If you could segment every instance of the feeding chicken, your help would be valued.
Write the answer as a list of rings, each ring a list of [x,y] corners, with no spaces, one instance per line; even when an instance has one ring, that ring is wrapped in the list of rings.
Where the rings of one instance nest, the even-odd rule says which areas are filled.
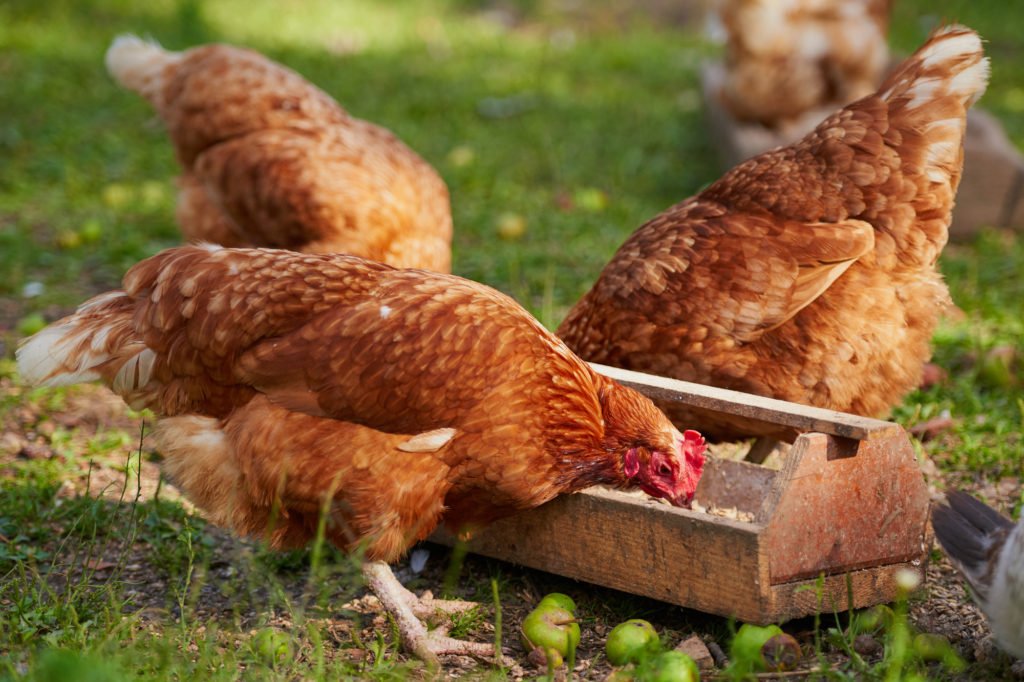
[[[1024,523],[1017,524],[968,494],[960,491],[951,491],[946,494],[948,504],[936,506],[933,511],[932,522],[936,537],[953,564],[963,575],[971,587],[975,600],[988,621],[995,639],[1002,648],[1016,657],[1024,658]]]
[[[416,597],[399,585],[387,565],[441,524],[464,531],[592,485],[637,488],[677,505],[689,505],[703,467],[703,439],[694,431],[679,432],[647,398],[594,372],[514,301],[488,287],[450,275],[400,269],[350,256],[198,246],[172,248],[138,264],[125,275],[123,289],[102,294],[26,341],[18,351],[19,372],[28,382],[57,385],[100,379],[136,408],[148,407],[158,415],[157,437],[166,472],[212,520],[244,534],[262,536],[277,548],[300,546],[314,538],[321,510],[327,509],[327,538],[348,551],[365,551],[364,576],[387,610],[395,616],[405,647],[427,660],[442,653],[492,654],[489,645],[461,642],[423,628]]]
[[[834,103],[838,106],[867,95],[875,90],[888,63],[887,35],[890,0],[722,0],[719,13],[727,35],[726,73],[721,92],[722,102],[738,120],[757,121],[772,128],[793,121],[806,112]]]
[[[589,292],[572,309],[557,332],[572,350],[587,360],[867,416],[882,416],[918,384],[940,314],[950,303],[949,292],[935,266],[946,240],[954,197],[961,173],[966,110],[985,90],[989,69],[979,36],[968,28],[953,26],[939,30],[884,82],[877,93],[853,103],[827,118],[801,141],[747,160],[694,197],[675,205],[639,228],[619,249]],[[701,431],[724,440],[749,435],[777,436],[760,425],[706,416]],[[695,414],[675,405],[668,414],[687,423]]]
[[[182,170],[176,216],[185,238],[227,245],[284,248],[311,253],[347,253],[394,265],[449,272],[452,224],[447,186],[433,168],[386,129],[350,115],[328,95],[292,71],[250,50],[215,43],[175,53],[130,35],[116,38],[106,54],[107,69],[120,84],[146,97],[166,125]]]

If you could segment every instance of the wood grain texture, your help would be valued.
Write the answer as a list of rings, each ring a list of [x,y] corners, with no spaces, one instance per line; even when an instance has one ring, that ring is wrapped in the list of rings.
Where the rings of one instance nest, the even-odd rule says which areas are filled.
[[[926,549],[924,533],[929,509],[928,492],[907,437],[843,444],[823,434],[805,434],[794,444],[758,518],[768,521],[763,535],[772,583],[835,573],[837,568],[849,570],[870,566],[903,562],[920,557]]]
[[[758,526],[666,506],[613,491],[592,489],[575,495],[563,496],[530,512],[499,521],[472,537],[468,546],[475,553],[723,616],[754,617],[767,589],[768,578],[758,538]],[[435,535],[434,539],[451,545],[452,535]]]

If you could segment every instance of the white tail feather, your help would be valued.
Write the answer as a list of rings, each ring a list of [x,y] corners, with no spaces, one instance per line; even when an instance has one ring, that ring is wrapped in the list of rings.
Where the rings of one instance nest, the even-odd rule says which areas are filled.
[[[26,340],[16,351],[18,371],[23,380],[31,384],[49,386],[60,386],[97,380],[100,376],[94,368],[110,356],[104,352],[80,354],[81,361],[74,367],[68,367],[67,362],[71,353],[89,340],[94,333],[93,329],[75,324],[71,319],[48,327]]]
[[[983,43],[979,35],[966,27],[958,25],[950,25],[936,32],[924,46],[907,61],[891,85],[882,95],[887,99],[906,95],[910,96],[909,108],[913,109],[926,106],[937,97],[950,96],[963,98],[965,107],[972,105],[984,92],[988,82],[990,69],[989,60],[984,55]]]
[[[108,49],[105,58],[107,70],[116,81],[124,87],[139,93],[159,109],[162,103],[160,92],[162,88],[164,71],[166,66],[180,61],[182,54],[165,50],[156,42],[144,40],[134,35],[126,34],[117,37]]]
[[[131,331],[132,317],[131,300],[124,291],[115,291],[100,295],[86,302],[72,315],[51,325],[22,342],[16,353],[19,374],[28,383],[50,386],[58,386],[97,380],[117,368],[112,388],[123,395],[138,391],[149,382],[155,360],[155,354],[143,345]]]

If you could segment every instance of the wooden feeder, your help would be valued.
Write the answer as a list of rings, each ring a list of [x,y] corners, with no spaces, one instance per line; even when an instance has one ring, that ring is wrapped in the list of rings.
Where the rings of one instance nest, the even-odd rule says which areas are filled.
[[[971,239],[984,227],[1002,227],[1024,232],[1024,156],[1015,147],[996,118],[975,106],[968,111],[966,135],[964,141],[964,169],[949,230],[951,240],[964,241]],[[770,129],[758,123],[748,123],[737,120],[722,103],[719,94],[725,78],[725,66],[719,62],[709,62],[703,66],[701,73],[703,102],[710,131],[724,168],[728,169],[755,155],[798,140],[842,106],[840,102],[808,111],[779,130]]]
[[[695,500],[705,507],[735,508],[754,520],[747,522],[675,507],[636,495],[597,488],[561,497],[534,510],[502,520],[473,536],[467,548],[475,553],[746,622],[763,624],[850,607],[860,608],[893,600],[897,596],[896,573],[905,568],[922,573],[930,541],[928,534],[929,496],[908,435],[896,424],[594,364],[596,370],[655,399],[673,401],[791,429],[797,435],[780,471],[747,462],[709,458]],[[451,545],[452,538],[440,532],[434,538]]]

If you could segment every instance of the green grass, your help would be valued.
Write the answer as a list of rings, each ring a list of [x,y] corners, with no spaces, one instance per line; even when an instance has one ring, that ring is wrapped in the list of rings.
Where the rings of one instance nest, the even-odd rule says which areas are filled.
[[[102,55],[113,36],[126,31],[152,36],[172,49],[217,40],[247,44],[296,69],[334,96],[354,114],[391,128],[439,170],[451,188],[456,229],[454,271],[509,292],[552,328],[590,284],[622,240],[643,221],[719,176],[699,107],[697,66],[716,49],[690,30],[620,11],[612,2],[587,3],[584,19],[552,2],[509,2],[523,20],[511,26],[495,19],[486,2],[470,0],[398,1],[156,0],[152,2],[9,0],[0,6],[0,341],[10,356],[19,321],[38,313],[49,321],[90,295],[116,285],[128,266],[180,240],[173,218],[175,161],[163,131],[144,101],[116,87],[103,70]],[[334,551],[276,554],[250,544],[224,544],[216,532],[173,500],[134,500],[134,486],[124,486],[122,501],[61,495],[62,481],[88,475],[91,460],[114,463],[130,475],[150,461],[132,429],[108,426],[87,433],[57,424],[47,438],[55,458],[0,461],[0,678],[27,675],[33,679],[235,679],[243,672],[247,679],[402,677],[414,668],[397,657],[387,627],[375,639],[331,630],[330,615],[355,592],[354,566]],[[1021,476],[1024,421],[1024,243],[1016,236],[993,232],[944,253],[941,264],[965,319],[946,323],[936,337],[936,359],[951,372],[948,382],[909,397],[894,416],[908,425],[948,411],[957,422],[950,432],[922,447],[946,471],[963,479]],[[1024,50],[1010,4],[988,0],[896,3],[891,39],[897,50],[911,51],[941,18],[959,19],[985,35],[994,65],[992,83],[981,104],[998,116],[1017,145],[1024,145]],[[9,361],[0,368],[0,420],[16,423],[18,410],[29,403],[44,415],[61,410],[75,389],[31,390],[15,386]],[[294,644],[288,661],[269,661],[249,644],[257,628],[283,627]],[[625,619],[652,604],[614,596],[585,610]],[[528,229],[519,242],[499,239],[496,224],[510,211],[523,218]],[[235,615],[225,620],[204,618],[203,604],[217,596],[231,600]],[[459,624],[459,630],[476,631],[487,618],[478,612]],[[1003,369],[991,351],[1008,348],[1017,356]],[[163,588],[133,584],[135,573],[163,582]],[[477,589],[477,600],[489,603],[489,576]],[[22,296],[30,281],[45,285],[39,296]],[[117,557],[113,567],[95,569],[98,557]],[[376,652],[362,659],[337,653],[352,650]]]

